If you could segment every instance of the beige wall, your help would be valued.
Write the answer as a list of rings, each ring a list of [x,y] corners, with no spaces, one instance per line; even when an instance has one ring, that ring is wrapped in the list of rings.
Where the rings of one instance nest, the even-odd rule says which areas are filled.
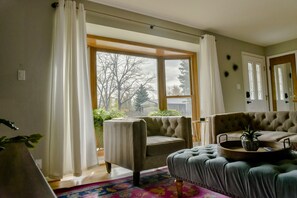
[[[203,31],[190,27],[171,22],[165,21],[139,14],[130,12],[123,10],[103,5],[91,2],[85,2],[84,4],[87,11],[87,22],[101,25],[113,27],[126,30],[134,31],[147,34],[185,41],[195,43],[199,43],[199,37],[189,35],[172,31],[171,31],[156,27],[159,26],[164,27],[172,29],[177,29],[189,33],[196,35],[202,35]],[[111,16],[113,15],[125,18],[125,20],[114,17]],[[149,24],[157,26],[151,29]],[[104,15],[99,13],[104,13],[110,15],[108,16]],[[133,21],[139,21],[143,22],[142,24]]]
[[[1,69],[0,76],[0,118],[5,118],[13,121],[20,127],[20,131],[16,133],[8,129],[4,126],[0,126],[0,136],[20,134],[27,135],[34,133],[41,133],[44,137],[38,145],[32,152],[34,157],[43,159],[43,166],[46,166],[45,154],[47,151],[48,140],[47,133],[48,105],[49,99],[50,59],[53,17],[54,10],[50,6],[53,0],[11,0],[0,2],[0,22],[1,26],[0,37],[1,48],[0,59],[0,65]],[[240,111],[244,110],[244,100],[241,63],[241,51],[264,55],[264,48],[222,36],[216,35],[219,61],[221,77],[225,100],[225,106],[227,111]],[[152,30],[146,26],[136,24],[132,22],[118,21],[110,18],[88,13],[87,21],[120,28],[186,41],[195,43],[199,43],[199,38],[156,28]],[[196,29],[131,13],[104,6],[98,5],[101,11],[107,11],[110,13],[121,14],[126,17],[153,23],[158,25],[165,26],[197,34],[203,34],[203,31]],[[17,81],[17,69],[22,69],[26,70],[26,81]],[[239,68],[235,73],[232,69],[232,63],[238,64]],[[229,71],[229,76],[227,79],[222,75],[225,70]],[[86,3],[86,8],[95,9],[93,4],[90,8],[90,3]],[[241,90],[236,90],[236,83],[241,84]],[[231,54],[231,60],[227,62],[226,55]]]
[[[32,152],[35,158],[44,158],[47,146],[47,125],[46,127],[48,113],[47,108],[48,101],[49,69],[50,54],[51,46],[52,28],[53,8],[51,8],[49,0],[11,0],[7,1],[0,1],[0,66],[1,70],[0,75],[0,118],[11,120],[21,129],[16,132],[9,129],[3,125],[0,126],[0,136],[5,135],[9,136],[16,135],[29,135],[33,133],[39,133],[44,136],[36,148]],[[26,81],[17,81],[17,69],[22,69],[26,70]]]
[[[270,56],[284,53],[292,51],[297,50],[297,39],[293,39],[295,40],[292,40],[284,42],[278,44],[265,47],[265,54],[266,56]]]
[[[226,112],[245,111],[245,94],[243,80],[242,60],[241,56],[241,52],[246,52],[259,55],[264,55],[264,47],[258,46],[237,40],[219,35],[215,35],[216,39],[219,67],[222,86],[225,108]],[[233,64],[237,64],[238,68],[235,72],[233,69]],[[223,76],[225,71],[229,73],[228,77]],[[228,61],[226,57],[228,54],[232,57]],[[237,84],[240,84],[241,89],[237,89]]]

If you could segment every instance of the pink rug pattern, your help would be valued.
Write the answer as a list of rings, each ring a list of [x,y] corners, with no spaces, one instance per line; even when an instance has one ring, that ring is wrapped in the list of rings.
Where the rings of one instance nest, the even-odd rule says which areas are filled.
[[[156,171],[152,171],[141,175],[140,186],[133,186],[132,176],[119,179],[111,180],[104,182],[100,182],[69,188],[54,190],[58,198],[95,198],[99,197],[106,198],[128,198],[132,197],[139,198],[173,198],[177,197],[177,193],[174,181],[174,178],[171,177],[167,169],[157,169]],[[227,196],[217,193],[190,183],[184,182],[183,189],[183,198],[228,198]]]

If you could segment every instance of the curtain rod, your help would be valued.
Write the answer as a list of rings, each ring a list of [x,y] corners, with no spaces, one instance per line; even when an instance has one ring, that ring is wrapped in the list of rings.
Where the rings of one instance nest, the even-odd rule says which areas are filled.
[[[108,16],[111,17],[120,19],[125,20],[131,22],[137,23],[145,25],[148,25],[150,29],[158,28],[171,31],[188,35],[196,37],[204,38],[202,37],[204,36],[200,35],[194,34],[171,28],[161,26],[148,23],[140,21],[127,18],[110,14],[93,10],[85,9],[86,11],[95,13]],[[57,2],[55,2],[50,5],[54,8],[57,8],[59,5],[59,3]]]

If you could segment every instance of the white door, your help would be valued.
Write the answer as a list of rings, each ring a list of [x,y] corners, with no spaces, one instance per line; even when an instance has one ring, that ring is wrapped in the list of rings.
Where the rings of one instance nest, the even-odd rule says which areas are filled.
[[[265,66],[265,58],[262,56],[255,55],[247,53],[242,53],[243,67],[243,76],[245,93],[245,97],[246,111],[255,112],[269,111],[268,110],[268,104],[267,87],[265,71],[266,67]]]
[[[288,97],[293,95],[293,90],[291,74],[291,67],[290,63],[286,63],[288,64],[283,64],[275,65],[274,68],[275,85],[276,97],[277,110],[280,111],[288,111],[293,108],[293,102],[291,97]]]

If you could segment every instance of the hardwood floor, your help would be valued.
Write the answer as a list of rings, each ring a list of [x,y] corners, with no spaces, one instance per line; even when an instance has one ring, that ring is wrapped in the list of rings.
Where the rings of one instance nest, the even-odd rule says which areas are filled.
[[[48,181],[52,189],[67,188],[84,184],[86,184],[113,179],[120,178],[133,175],[133,171],[114,165],[112,165],[112,169],[111,174],[106,173],[106,169],[103,158],[103,153],[101,150],[99,153],[98,151],[99,163],[101,164],[94,167],[89,170],[83,172],[82,176],[78,177],[74,177],[73,175],[66,175],[62,180],[58,181]],[[196,142],[193,142],[194,146],[196,146],[200,144]]]
[[[49,179],[48,182],[52,189],[54,189],[67,188],[96,182],[105,181],[113,179],[120,178],[133,175],[133,171],[120,167],[116,165],[112,165],[112,169],[111,174],[107,174],[106,167],[104,161],[104,151],[100,150],[97,152],[99,165],[97,165],[88,170],[84,171],[82,175],[80,177],[76,177],[71,174],[67,175],[64,176],[62,180],[50,181]]]
[[[84,184],[86,184],[113,179],[120,178],[132,175],[132,171],[129,170],[115,165],[113,165],[111,175],[106,172],[105,164],[101,164],[101,165],[96,166],[89,170],[83,172],[82,176],[79,177],[75,177],[71,175],[66,175],[62,180],[58,181],[49,181],[49,183],[52,188],[52,189],[67,188]]]

